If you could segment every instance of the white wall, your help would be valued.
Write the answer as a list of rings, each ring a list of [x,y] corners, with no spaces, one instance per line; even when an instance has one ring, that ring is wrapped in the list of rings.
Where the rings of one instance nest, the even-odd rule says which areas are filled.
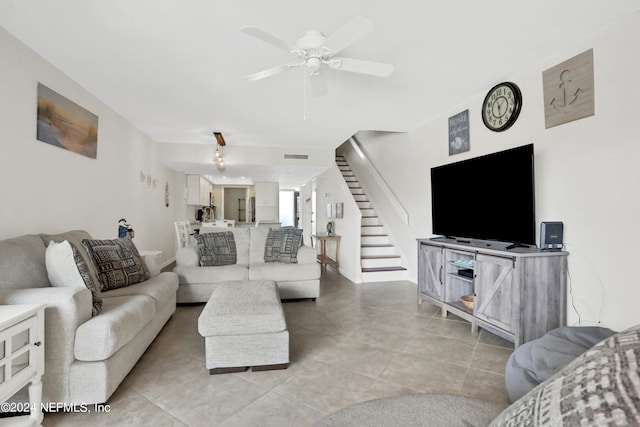
[[[0,70],[0,224],[0,238],[7,238],[29,233],[55,233],[73,229],[85,229],[96,238],[116,238],[119,218],[126,218],[132,225],[136,233],[134,241],[139,250],[163,250],[163,263],[176,256],[173,230],[174,210],[183,196],[181,176],[158,163],[155,142],[134,127],[123,118],[9,34],[0,27],[0,51],[3,55]],[[99,116],[98,145],[97,159],[92,159],[36,140],[37,90],[38,81]],[[156,188],[140,180],[141,172],[156,179]],[[169,208],[164,205],[164,190],[166,182],[169,186],[171,198]]]
[[[342,275],[355,283],[362,283],[360,256],[360,235],[361,213],[350,192],[337,166],[335,165],[316,178],[317,205],[317,234],[327,233],[326,223],[330,220],[334,222],[334,233],[341,236],[339,255],[338,259]],[[327,213],[327,205],[331,203],[343,203],[343,218],[329,219]],[[330,257],[335,259],[335,247],[334,243],[327,243],[327,252]]]
[[[637,244],[640,239],[640,193],[637,188],[640,181],[640,138],[634,124],[638,120],[640,93],[640,16],[636,14],[618,25],[566,49],[546,61],[519,74],[487,83],[486,91],[499,80],[511,80],[519,85],[523,94],[523,108],[519,119],[512,128],[502,133],[491,132],[482,125],[480,111],[486,90],[405,136],[376,132],[362,132],[357,135],[371,161],[409,212],[410,224],[407,228],[393,223],[393,230],[410,260],[410,276],[416,281],[416,237],[431,237],[430,174],[431,167],[530,143],[534,143],[536,183],[536,216],[538,222],[559,220],[565,223],[565,241],[570,252],[571,297],[578,312],[569,301],[568,324],[590,324],[597,320],[603,325],[619,330],[639,322],[637,302],[640,298],[640,285],[631,272],[640,255]],[[594,49],[595,95],[596,111],[594,116],[545,130],[542,85],[542,71],[590,48]],[[448,117],[469,108],[471,151],[454,156],[448,156]]]

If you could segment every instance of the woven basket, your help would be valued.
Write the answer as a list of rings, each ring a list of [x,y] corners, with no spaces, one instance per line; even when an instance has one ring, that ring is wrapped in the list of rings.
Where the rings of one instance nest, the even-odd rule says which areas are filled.
[[[461,297],[461,301],[462,303],[467,309],[472,310],[473,310],[474,302],[474,295],[464,295]]]

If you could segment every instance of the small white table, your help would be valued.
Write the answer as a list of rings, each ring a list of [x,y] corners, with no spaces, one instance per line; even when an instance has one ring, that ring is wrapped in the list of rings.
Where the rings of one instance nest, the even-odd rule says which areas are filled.
[[[12,417],[0,419],[0,425],[10,425],[41,426],[43,418],[42,409],[42,384],[41,380],[44,373],[44,311],[47,305],[32,304],[28,305],[0,305],[0,409],[6,412],[21,412],[30,411],[30,416]],[[15,403],[6,401],[29,383],[29,404]]]

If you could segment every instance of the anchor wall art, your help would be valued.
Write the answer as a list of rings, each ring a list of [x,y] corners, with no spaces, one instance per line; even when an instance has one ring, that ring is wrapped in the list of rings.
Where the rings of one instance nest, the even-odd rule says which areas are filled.
[[[593,48],[586,51],[543,72],[543,87],[545,107],[545,127],[549,128],[583,118],[594,115],[595,111],[594,102],[594,82],[593,59]]]

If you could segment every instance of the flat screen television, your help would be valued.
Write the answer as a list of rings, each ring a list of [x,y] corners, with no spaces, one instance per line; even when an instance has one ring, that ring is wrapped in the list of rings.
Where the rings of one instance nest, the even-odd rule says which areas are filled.
[[[534,159],[533,144],[523,146],[437,167],[431,168],[432,224],[432,230],[434,234],[460,239],[490,240],[535,246],[535,214]]]

